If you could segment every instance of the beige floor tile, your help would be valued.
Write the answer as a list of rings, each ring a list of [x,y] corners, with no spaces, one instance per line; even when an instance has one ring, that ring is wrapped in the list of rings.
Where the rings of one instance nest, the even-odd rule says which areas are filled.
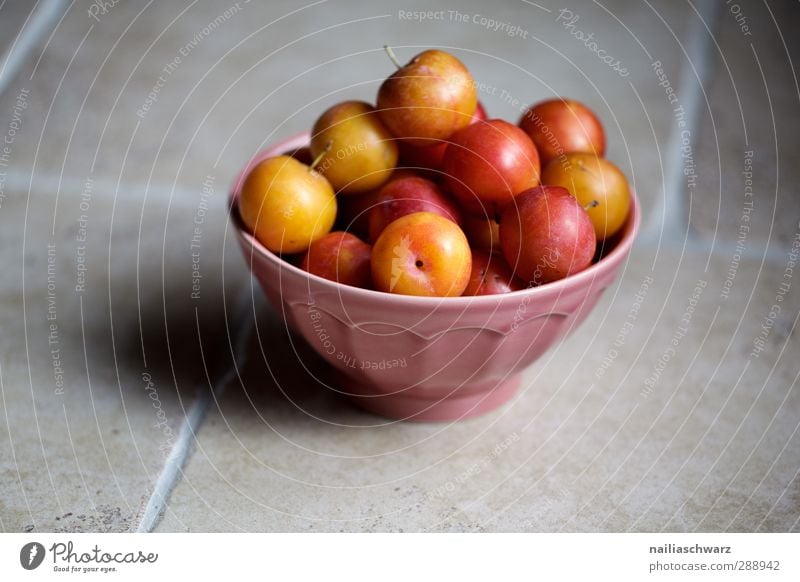
[[[27,20],[33,6],[33,4],[24,0],[8,0],[0,5],[0,55],[3,55],[17,40],[20,31]],[[0,61],[0,70],[4,65]]]
[[[16,172],[26,184],[31,174],[43,188],[61,174],[80,183],[86,176],[132,184],[147,181],[197,190],[208,171],[226,185],[248,158],[265,145],[307,129],[326,106],[349,97],[372,101],[379,83],[393,68],[380,47],[389,42],[405,60],[424,47],[445,46],[462,57],[473,70],[489,114],[517,120],[522,104],[561,94],[581,99],[595,109],[606,124],[610,155],[632,179],[648,211],[657,201],[661,176],[657,144],[667,139],[673,119],[649,62],[660,60],[675,85],[682,57],[675,39],[683,33],[688,8],[668,2],[651,8],[644,4],[618,0],[599,5],[588,4],[573,12],[578,18],[569,29],[557,3],[543,5],[459,3],[458,13],[441,12],[442,19],[419,23],[404,14],[429,7],[419,0],[400,8],[392,3],[366,3],[349,0],[301,7],[291,2],[235,2],[228,6],[208,1],[157,3],[148,7],[122,2],[94,20],[81,7],[73,8],[58,28],[38,64],[33,59],[0,102],[0,111],[11,111],[21,90],[27,91],[28,105],[13,155]],[[592,34],[601,48],[621,59],[628,76],[622,77],[571,33]],[[506,27],[489,30],[489,18]]]
[[[800,308],[798,294],[787,296],[758,357],[750,355],[783,275],[783,264],[758,273],[758,264],[743,263],[726,299],[721,294],[729,265],[702,257],[639,251],[629,263],[617,287],[611,289],[584,326],[525,372],[525,388],[511,404],[486,416],[457,424],[396,424],[359,412],[318,383],[325,371],[304,345],[292,344],[266,309],[259,326],[263,351],[253,342],[241,384],[234,381],[201,431],[196,450],[174,495],[159,531],[341,531],[502,531],[749,530],[786,531],[796,526],[800,511],[797,501],[798,434],[797,334],[790,331]]]
[[[199,390],[207,389],[206,366],[213,377],[224,358],[225,323],[221,298],[225,207],[220,197],[211,199],[201,230],[199,271],[202,275],[199,299],[191,299],[194,265],[190,250],[199,200],[165,201],[152,192],[150,199],[93,188],[80,191],[62,190],[57,198],[51,193],[11,194],[0,205],[0,245],[5,273],[0,284],[2,339],[0,343],[0,378],[2,382],[0,469],[0,529],[5,531],[100,530],[120,531],[136,527],[138,513],[148,498],[185,413]],[[232,297],[245,272],[239,262],[225,283],[233,286]]]
[[[741,11],[739,21],[727,7],[722,7],[715,58],[716,75],[708,91],[708,102],[698,134],[697,161],[699,168],[698,183],[691,205],[691,225],[698,234],[731,256],[735,253],[738,241],[746,249],[757,251],[771,240],[776,251],[781,252],[799,229],[795,185],[800,178],[796,157],[800,119],[796,114],[800,101],[794,67],[800,58],[800,43],[791,24],[800,18],[800,7],[795,3],[777,3],[757,6],[736,5]],[[749,26],[743,33],[739,22]]]

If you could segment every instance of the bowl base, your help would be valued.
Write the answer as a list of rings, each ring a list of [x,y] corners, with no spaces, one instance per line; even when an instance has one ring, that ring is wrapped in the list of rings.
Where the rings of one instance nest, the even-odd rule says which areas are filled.
[[[478,392],[463,396],[453,396],[438,400],[428,399],[402,392],[380,396],[366,396],[350,395],[350,400],[357,406],[367,411],[387,418],[412,422],[447,421],[461,420],[484,414],[497,408],[512,398],[519,388],[521,378],[517,375],[498,384],[490,390]],[[350,380],[350,392],[360,391],[358,386],[354,386]],[[374,391],[365,387],[365,393],[374,395]]]

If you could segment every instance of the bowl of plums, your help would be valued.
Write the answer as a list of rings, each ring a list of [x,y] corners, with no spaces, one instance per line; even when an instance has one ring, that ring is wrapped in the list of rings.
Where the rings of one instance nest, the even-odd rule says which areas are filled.
[[[552,96],[523,110],[516,123],[490,117],[478,99],[475,80],[461,60],[442,50],[425,50],[403,65],[394,58],[396,69],[380,86],[375,103],[345,100],[322,112],[308,131],[256,154],[244,167],[231,190],[231,218],[247,263],[272,305],[294,335],[303,338],[331,367],[323,384],[347,396],[361,408],[391,419],[414,421],[454,421],[485,413],[510,400],[520,388],[522,371],[585,320],[627,260],[640,220],[639,204],[624,174],[605,157],[606,137],[600,118],[580,101]]]

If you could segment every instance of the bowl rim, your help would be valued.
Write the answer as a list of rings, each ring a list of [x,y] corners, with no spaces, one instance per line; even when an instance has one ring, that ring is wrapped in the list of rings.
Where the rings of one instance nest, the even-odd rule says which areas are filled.
[[[635,191],[630,187],[631,208],[620,237],[611,252],[584,270],[560,280],[503,294],[449,297],[403,295],[356,287],[325,279],[297,267],[266,248],[245,228],[238,211],[238,199],[244,179],[254,167],[266,158],[284,154],[289,151],[307,146],[310,140],[310,132],[301,132],[260,151],[239,171],[229,191],[228,200],[230,216],[238,237],[263,258],[281,268],[340,294],[348,294],[368,300],[392,300],[414,305],[430,306],[434,304],[460,306],[465,304],[490,305],[513,298],[522,300],[549,297],[574,289],[604,273],[611,271],[629,254],[641,224],[641,208]],[[248,266],[252,268],[252,258]]]

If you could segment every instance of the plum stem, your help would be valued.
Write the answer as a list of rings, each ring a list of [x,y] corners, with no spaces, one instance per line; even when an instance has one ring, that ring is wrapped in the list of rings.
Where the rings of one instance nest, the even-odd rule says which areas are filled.
[[[332,140],[329,140],[326,144],[325,148],[320,152],[312,162],[309,168],[311,170],[315,170],[323,158],[328,154],[332,147]]]
[[[600,203],[596,200],[592,200],[590,203],[583,207],[583,209],[588,211],[590,209],[598,206],[599,204]]]
[[[388,45],[384,45],[384,49],[390,59],[397,68],[398,69],[402,68],[402,64],[400,63],[391,47]]]

